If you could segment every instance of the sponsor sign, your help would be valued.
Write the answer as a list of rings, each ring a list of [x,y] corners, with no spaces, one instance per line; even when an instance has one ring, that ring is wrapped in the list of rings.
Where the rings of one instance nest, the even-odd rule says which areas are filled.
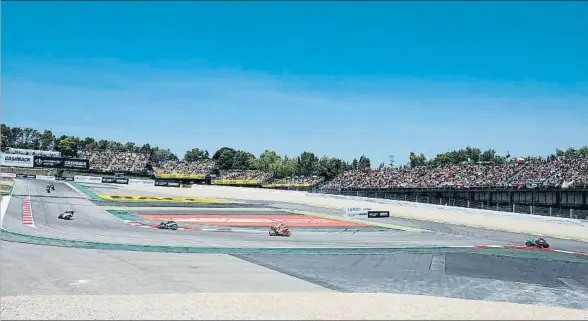
[[[102,183],[102,179],[101,177],[89,176],[80,176],[76,175],[75,177],[74,175],[74,181],[78,182],[95,183]]]
[[[36,179],[49,180],[56,180],[56,177],[54,176],[37,175],[36,175]]]
[[[390,217],[390,212],[388,211],[368,211],[367,213],[367,217],[370,218],[388,217]]]
[[[180,183],[178,182],[168,182],[167,186],[170,187],[180,187]]]
[[[102,177],[101,182],[104,183],[124,184],[128,184],[129,182],[129,180],[125,178],[111,177]]]
[[[213,199],[203,198],[187,198],[171,197],[149,196],[134,196],[116,195],[112,195],[102,194],[98,196],[106,200],[119,201],[146,201],[150,202],[154,201],[167,202],[185,202],[208,203],[223,203],[223,201]]]
[[[29,174],[25,174],[19,173],[17,175],[16,173],[16,178],[20,178],[35,179],[36,177],[36,175]]]
[[[74,177],[65,177],[57,176],[56,175],[55,180],[64,181],[74,181]]]
[[[216,185],[261,185],[261,181],[257,180],[242,180],[222,179],[216,179],[211,182],[211,184]]]
[[[369,210],[370,212],[371,210],[371,208],[344,208],[344,216],[348,217],[367,216]]]
[[[148,185],[153,186],[155,183],[155,181],[151,180],[133,179],[129,179],[128,182],[129,185]]]
[[[16,178],[16,174],[14,173],[0,173],[0,177],[5,178]]]
[[[85,159],[72,159],[57,157],[38,156],[34,156],[34,167],[47,168],[77,169],[84,170],[89,168],[89,160]]]
[[[167,187],[169,182],[168,181],[156,180],[155,182],[155,186],[163,186]]]
[[[0,166],[13,167],[23,167],[32,168],[34,161],[34,156],[30,155],[15,154],[11,154],[1,153],[0,156]]]
[[[173,220],[179,223],[197,224],[219,226],[245,226],[266,227],[280,223],[284,223],[288,226],[295,227],[355,227],[366,226],[366,224],[314,217],[303,215],[171,215],[149,214],[140,215],[138,216],[151,221],[162,221]]]
[[[205,179],[206,175],[204,174],[186,174],[174,173],[170,174],[156,173],[155,177],[157,178],[170,179]]]

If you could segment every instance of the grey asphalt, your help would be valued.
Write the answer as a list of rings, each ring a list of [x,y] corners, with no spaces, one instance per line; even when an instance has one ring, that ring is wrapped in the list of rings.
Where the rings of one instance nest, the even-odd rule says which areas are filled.
[[[510,258],[492,255],[464,253],[417,253],[403,252],[375,255],[370,254],[344,255],[242,255],[238,256],[107,251],[40,246],[3,241],[1,266],[2,296],[37,294],[136,294],[214,292],[298,292],[329,291],[352,292],[382,292],[432,295],[470,299],[542,304],[588,310],[588,264],[529,258]],[[512,244],[510,232],[505,240],[502,233],[455,227],[443,227],[436,224],[415,226],[435,231],[430,233],[419,233],[394,231],[347,234],[295,231],[292,238],[271,238],[265,233],[225,233],[142,229],[126,224],[59,182],[55,183],[56,191],[47,196],[44,182],[33,180],[16,180],[14,195],[2,225],[11,231],[55,237],[113,242],[174,245],[279,247],[395,247],[422,245]],[[36,229],[22,225],[20,221],[22,197],[30,193]],[[76,210],[76,219],[72,221],[57,220],[57,214],[68,209]],[[406,225],[423,223],[403,220],[392,224]],[[561,240],[563,245],[578,246]],[[284,204],[275,204],[277,208],[283,208]]]
[[[537,236],[477,228],[417,220],[413,220],[394,217],[388,218],[358,218],[359,220],[380,222],[384,223],[417,228],[433,231],[446,235],[457,235],[461,237],[471,238],[478,238],[477,244],[500,244],[523,245],[527,238]],[[310,206],[299,204],[283,203],[267,202],[265,205],[271,208],[289,209],[303,211],[316,211],[327,214],[343,217],[342,211],[324,208],[318,209]],[[549,238],[549,242],[552,248],[570,251],[574,251],[588,253],[588,243],[571,240],[553,238]]]
[[[233,232],[225,233],[202,231],[179,231],[143,229],[125,223],[98,207],[91,201],[82,197],[64,184],[55,183],[56,190],[48,195],[45,190],[46,182],[35,180],[17,180],[14,189],[14,197],[7,211],[4,221],[4,227],[12,231],[30,233],[37,235],[75,240],[160,245],[176,245],[240,247],[394,247],[452,245],[474,245],[484,241],[477,238],[437,233],[418,233],[395,231],[344,233],[318,233],[292,229],[294,236],[289,238],[269,238],[266,231],[261,230],[257,233]],[[33,215],[37,230],[20,224],[22,196],[26,196],[30,191]],[[58,214],[70,208],[76,212],[73,221],[64,221],[57,218]]]

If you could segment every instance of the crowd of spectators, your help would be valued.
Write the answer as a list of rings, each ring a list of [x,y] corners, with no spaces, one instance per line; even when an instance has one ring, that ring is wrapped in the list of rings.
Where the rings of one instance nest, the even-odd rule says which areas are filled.
[[[292,185],[294,186],[299,185],[303,185],[314,186],[320,184],[324,182],[324,178],[316,176],[308,177],[301,176],[298,176],[294,177],[289,177],[281,179],[276,179],[270,182],[270,184],[281,185]]]
[[[144,153],[124,152],[116,152],[108,150],[85,150],[79,153],[82,158],[89,160],[90,169],[98,171],[116,171],[127,172],[136,171],[134,172],[142,171],[146,166],[149,159],[149,154]]]
[[[230,180],[257,180],[261,182],[266,182],[271,179],[272,175],[266,172],[254,170],[248,170],[238,171],[234,170],[232,171],[221,171],[219,179]]]
[[[321,186],[326,189],[365,188],[379,188],[418,187],[425,188],[449,186],[462,187],[489,186],[516,186],[522,184],[540,184],[554,186],[561,186],[566,183],[571,184],[588,184],[588,158],[581,158],[577,157],[571,158],[559,157],[551,160],[543,159],[522,160],[518,159],[506,163],[464,164],[437,166],[401,167],[394,169],[386,169],[381,171],[363,170],[347,171]]]
[[[155,169],[156,174],[200,174],[205,175],[210,173],[215,167],[215,162],[211,160],[205,160],[201,161],[188,162],[182,161],[167,161],[164,165],[160,167]]]

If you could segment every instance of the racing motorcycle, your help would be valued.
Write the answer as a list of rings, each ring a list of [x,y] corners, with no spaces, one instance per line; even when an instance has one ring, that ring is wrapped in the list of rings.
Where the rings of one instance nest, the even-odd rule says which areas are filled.
[[[538,238],[539,239],[530,238],[526,241],[525,245],[531,247],[545,248],[549,248],[549,245],[546,240],[542,237]]]
[[[291,232],[290,231],[287,227],[277,225],[279,226],[270,226],[269,231],[269,235],[272,236],[282,236],[289,237],[291,236]]]
[[[168,221],[166,222],[162,222],[158,225],[158,229],[166,229],[177,230],[178,226],[176,222],[174,221]]]
[[[71,220],[73,219],[74,211],[72,210],[68,210],[70,211],[66,211],[63,213],[59,214],[58,219]]]
[[[53,184],[52,184],[48,186],[52,189],[51,190],[55,191],[55,188]]]
[[[47,193],[51,193],[51,189],[48,185],[46,188]]]

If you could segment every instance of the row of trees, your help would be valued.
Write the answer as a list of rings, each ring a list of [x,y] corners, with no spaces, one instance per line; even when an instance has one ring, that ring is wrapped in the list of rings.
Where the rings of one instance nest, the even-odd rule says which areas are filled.
[[[260,170],[274,173],[277,178],[297,176],[323,176],[329,179],[347,170],[367,168],[371,167],[370,159],[363,156],[348,163],[341,159],[337,158],[324,157],[320,158],[311,152],[304,152],[296,157],[280,156],[274,151],[267,150],[258,157],[249,152],[226,147],[222,147],[211,156],[208,151],[198,148],[194,148],[185,152],[183,160],[190,161],[215,160],[220,170]],[[105,140],[100,140],[90,137],[84,138],[64,135],[58,136],[48,129],[41,131],[31,128],[11,127],[1,124],[1,150],[5,152],[8,147],[27,149],[59,151],[65,157],[78,157],[78,151],[87,150],[107,150],[119,152],[129,152],[146,153],[150,155],[150,163],[154,166],[161,165],[170,160],[179,160],[178,156],[168,149],[146,144],[139,146],[132,142],[121,142]]]
[[[436,155],[433,159],[427,160],[423,153],[419,154],[411,153],[409,159],[409,163],[411,167],[420,166],[435,166],[451,164],[488,162],[499,163],[504,163],[508,161],[511,156],[509,152],[504,156],[498,155],[494,149],[489,149],[483,152],[479,148],[465,147],[467,148],[452,151]],[[566,150],[556,149],[555,153],[548,156],[547,160],[553,160],[557,157],[588,157],[588,145],[585,145],[578,149],[570,147]],[[532,161],[537,159],[540,157],[534,156],[522,157],[523,158]]]
[[[312,152],[305,151],[298,156],[280,156],[274,151],[266,150],[258,157],[249,152],[228,147],[222,147],[211,156],[208,151],[198,148],[194,148],[185,152],[183,160],[190,161],[215,160],[220,170],[259,170],[273,173],[278,178],[297,176],[322,176],[329,179],[345,171],[371,169],[372,165],[369,157],[363,156],[350,162],[346,162],[342,159],[324,156],[320,158]],[[64,157],[77,157],[80,150],[106,150],[126,152],[149,153],[152,166],[158,166],[170,160],[179,160],[178,156],[168,149],[146,144],[139,146],[132,142],[121,142],[105,140],[97,140],[91,137],[83,138],[63,135],[57,136],[47,129],[40,131],[30,128],[11,127],[1,124],[1,148],[3,152],[9,147],[28,149],[60,151]],[[510,154],[499,155],[492,148],[482,152],[479,148],[466,147],[466,148],[439,154],[429,160],[422,154],[410,153],[408,166],[433,166],[471,162],[489,162],[502,163],[508,161]],[[564,151],[558,149],[550,158],[558,156],[588,156],[588,146],[584,146],[579,149],[569,148]],[[390,164],[380,164],[376,169],[383,170],[387,167],[393,167],[393,156],[390,156]]]

